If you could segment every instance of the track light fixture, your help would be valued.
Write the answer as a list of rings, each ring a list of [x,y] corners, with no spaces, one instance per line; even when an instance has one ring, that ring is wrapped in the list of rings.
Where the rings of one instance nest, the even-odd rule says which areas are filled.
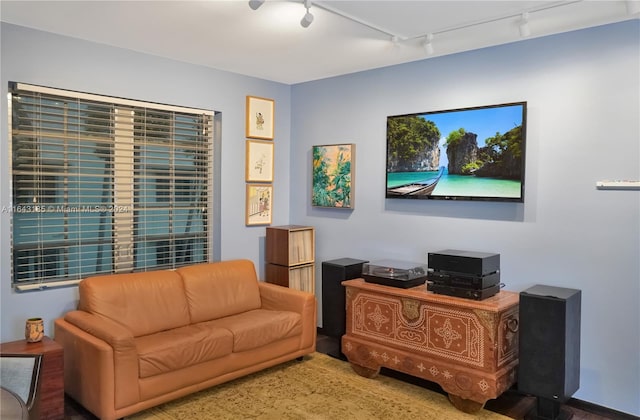
[[[434,34],[430,33],[425,36],[423,43],[423,47],[427,55],[432,55],[434,52],[433,44],[432,43],[433,39],[433,35]]]
[[[521,37],[525,38],[529,36],[530,36],[531,33],[529,25],[529,13],[525,11],[522,15],[519,25],[519,29]]]
[[[247,3],[249,3],[249,7],[253,10],[257,10],[265,1],[266,0],[251,0]]]
[[[391,47],[393,51],[399,50],[400,46],[400,38],[396,35],[391,35],[390,39]]]
[[[499,21],[506,21],[513,26],[513,20],[519,16],[521,17],[516,23],[519,29],[520,35],[523,38],[529,37],[531,33],[529,22],[529,17],[530,13],[536,13],[579,2],[580,0],[567,1],[563,2],[543,2],[552,4],[529,9],[527,12],[509,14],[489,19],[465,24],[440,30],[435,32],[424,33],[413,36],[405,37],[401,37],[390,32],[386,29],[364,20],[345,13],[338,8],[334,8],[329,4],[334,2],[326,2],[318,1],[314,6],[325,11],[342,17],[390,37],[393,46],[397,48],[406,41],[411,41],[413,45],[420,45],[424,50],[427,55],[431,55],[435,52],[432,41],[436,34],[441,41],[440,36],[451,32],[465,29]],[[312,0],[303,0],[306,13],[300,21],[300,25],[304,28],[308,28],[314,20],[314,16],[310,11]],[[640,0],[624,0],[627,8],[627,13],[634,16],[640,14]],[[262,6],[266,0],[249,0],[248,2],[251,9],[256,10]],[[291,1],[299,2],[302,0],[292,0]]]
[[[307,28],[313,22],[314,18],[313,14],[311,14],[309,10],[311,6],[311,0],[305,0],[304,4],[306,9],[306,13],[301,20],[300,23],[303,28]]]

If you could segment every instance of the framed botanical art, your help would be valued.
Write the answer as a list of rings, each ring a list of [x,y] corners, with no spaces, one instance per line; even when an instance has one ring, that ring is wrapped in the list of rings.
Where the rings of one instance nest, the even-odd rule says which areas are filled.
[[[270,99],[251,96],[246,96],[246,137],[267,140],[273,140],[274,136],[274,100]]]
[[[354,209],[354,198],[355,144],[337,144],[335,145],[323,145],[313,146],[312,179],[312,206],[347,209]]]
[[[246,140],[246,182],[273,182],[274,158],[274,144],[272,141]]]
[[[265,225],[270,225],[272,221],[273,187],[271,184],[256,184],[250,183],[246,185],[246,226]]]

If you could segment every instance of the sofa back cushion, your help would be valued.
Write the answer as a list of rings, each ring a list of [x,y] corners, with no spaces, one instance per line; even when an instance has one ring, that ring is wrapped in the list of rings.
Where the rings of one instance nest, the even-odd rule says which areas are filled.
[[[198,264],[180,268],[175,271],[183,278],[185,291],[192,323],[207,321],[260,308],[261,302],[258,282],[253,262],[249,260],[230,260],[221,262]]]
[[[150,272],[107,275],[88,278],[79,283],[79,302],[78,309],[106,317],[127,327],[132,333],[136,337],[183,326],[188,325],[190,321],[187,302],[181,277],[174,271],[163,270]]]

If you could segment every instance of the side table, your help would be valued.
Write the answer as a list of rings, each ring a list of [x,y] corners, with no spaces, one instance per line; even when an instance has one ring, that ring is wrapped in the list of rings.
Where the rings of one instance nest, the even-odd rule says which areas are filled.
[[[5,354],[37,354],[42,355],[42,362],[40,380],[39,410],[41,419],[64,419],[64,367],[63,350],[62,346],[50,338],[45,336],[42,341],[34,343],[29,343],[24,339],[0,344],[0,353]]]

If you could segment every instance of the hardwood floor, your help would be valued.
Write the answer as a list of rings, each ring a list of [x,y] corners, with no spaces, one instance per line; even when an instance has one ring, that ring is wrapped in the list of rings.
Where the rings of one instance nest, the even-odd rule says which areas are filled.
[[[528,413],[535,411],[536,397],[521,394],[515,389],[510,389],[498,398],[487,402],[486,409],[517,420],[534,420],[527,417]],[[561,408],[561,414],[565,419],[580,420],[640,420],[638,417],[618,412],[575,399],[571,399]],[[69,397],[65,397],[65,420],[93,420],[98,419]],[[440,386],[434,383],[390,370],[382,369],[380,373],[421,386],[436,392],[444,393]],[[338,339],[318,334],[317,345],[317,351],[337,357],[339,356]]]

